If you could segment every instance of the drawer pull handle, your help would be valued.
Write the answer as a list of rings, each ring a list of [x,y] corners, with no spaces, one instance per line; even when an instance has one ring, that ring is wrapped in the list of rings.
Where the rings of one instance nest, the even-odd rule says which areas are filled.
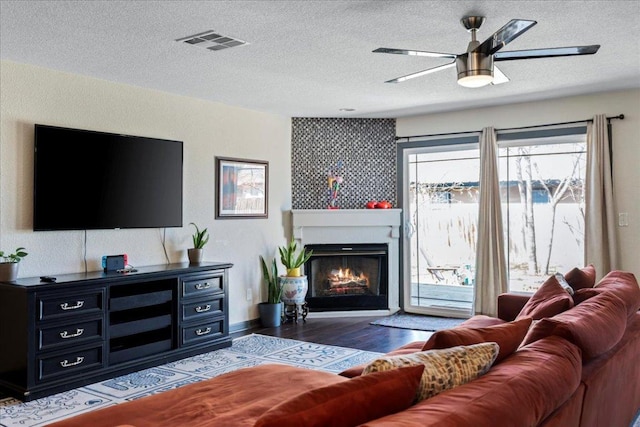
[[[195,332],[197,336],[200,336],[208,334],[211,332],[211,327],[207,327],[206,329],[197,329]]]
[[[75,362],[69,362],[69,361],[65,359],[64,361],[60,362],[60,365],[64,368],[75,366],[80,364],[84,361],[84,357],[77,357]]]
[[[198,290],[203,290],[211,288],[212,285],[208,282],[204,282],[206,283],[199,283],[195,285],[195,289]]]
[[[211,309],[211,305],[209,304],[205,305],[207,306],[199,306],[195,308],[195,310],[197,313],[201,313],[209,311]]]
[[[73,338],[81,336],[83,334],[84,330],[83,328],[77,328],[76,332],[72,334],[69,334],[68,331],[65,331],[60,333],[60,337],[63,339]]]
[[[63,310],[72,310],[81,308],[84,304],[84,301],[78,301],[77,300],[76,305],[70,305],[67,303],[60,304],[60,308]]]

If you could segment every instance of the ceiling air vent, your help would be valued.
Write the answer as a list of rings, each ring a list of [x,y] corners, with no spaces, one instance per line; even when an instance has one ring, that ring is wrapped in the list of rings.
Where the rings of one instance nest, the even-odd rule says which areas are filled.
[[[213,51],[217,51],[229,48],[248,44],[247,42],[237,39],[219,34],[212,30],[207,31],[175,40],[181,42],[200,47]]]

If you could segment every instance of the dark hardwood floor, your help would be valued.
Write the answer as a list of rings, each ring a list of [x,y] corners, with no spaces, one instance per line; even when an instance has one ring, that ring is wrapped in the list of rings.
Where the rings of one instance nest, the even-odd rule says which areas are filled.
[[[290,320],[275,328],[269,328],[257,327],[249,330],[233,333],[230,337],[235,338],[253,333],[292,339],[328,345],[332,345],[353,348],[369,351],[385,353],[403,345],[415,341],[426,341],[433,332],[411,330],[372,325],[369,323],[378,317],[349,317],[345,318],[308,318],[304,324],[301,319],[297,324]]]

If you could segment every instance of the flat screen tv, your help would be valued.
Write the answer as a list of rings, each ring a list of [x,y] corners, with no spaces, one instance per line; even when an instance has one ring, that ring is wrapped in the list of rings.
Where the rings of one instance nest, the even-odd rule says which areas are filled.
[[[182,227],[183,173],[183,143],[178,141],[57,127],[35,124],[34,190],[34,214],[33,227],[34,231]]]

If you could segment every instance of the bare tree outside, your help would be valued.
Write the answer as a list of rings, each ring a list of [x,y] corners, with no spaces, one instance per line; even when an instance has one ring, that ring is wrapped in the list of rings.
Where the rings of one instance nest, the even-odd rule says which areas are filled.
[[[502,155],[511,166],[504,169],[513,171],[514,178],[509,177],[509,172],[503,173],[501,180],[511,217],[518,211],[521,217],[519,225],[511,220],[504,228],[508,230],[509,272],[511,285],[521,290],[535,290],[551,274],[568,269],[571,264],[568,259],[574,259],[573,266],[580,264],[579,256],[583,253],[584,235],[584,181],[585,165],[584,144],[562,144],[522,146],[502,150]],[[513,194],[508,187],[514,180],[517,187],[517,195]],[[561,220],[558,222],[558,212],[562,206]],[[560,239],[558,228],[561,224]],[[540,265],[540,259],[544,260],[544,264]]]

